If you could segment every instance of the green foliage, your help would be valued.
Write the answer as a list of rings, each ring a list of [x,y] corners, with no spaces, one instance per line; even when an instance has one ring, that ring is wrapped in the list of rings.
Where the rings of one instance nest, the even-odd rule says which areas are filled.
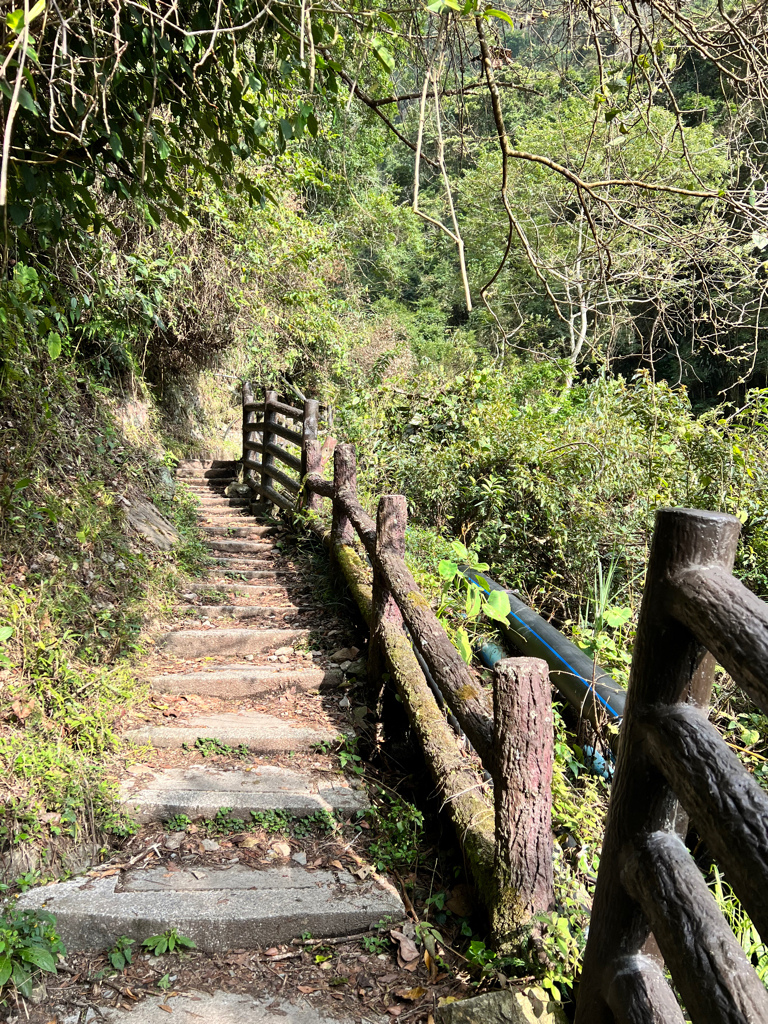
[[[164,829],[169,832],[185,831],[192,822],[190,818],[186,814],[178,813],[169,818],[164,824]]]
[[[141,946],[156,957],[165,954],[182,953],[196,948],[196,943],[191,939],[178,933],[176,928],[172,928],[161,934],[150,936],[142,941]]]
[[[492,620],[506,625],[510,609],[509,595],[501,591],[491,591],[486,595],[479,585],[462,575],[460,568],[484,573],[489,567],[487,563],[479,561],[476,553],[458,541],[452,541],[450,547],[452,556],[456,561],[444,559],[439,562],[438,571],[442,584],[442,591],[437,613],[452,638],[465,662],[470,665],[473,655],[467,630],[463,627],[453,628],[449,625],[451,617],[460,618],[469,623],[474,622],[481,613]]]
[[[414,806],[401,798],[379,788],[376,803],[363,813],[375,831],[374,837],[369,847],[369,855],[379,871],[388,870],[395,868],[403,869],[413,865],[418,857],[419,847],[422,840],[424,823],[423,814]]]
[[[113,968],[119,971],[123,970],[132,963],[132,947],[136,941],[126,936],[120,936],[111,950],[108,951],[108,958]]]
[[[199,737],[195,740],[194,747],[204,757],[217,755],[224,756],[234,756],[244,760],[250,758],[250,752],[246,744],[239,744],[233,747],[225,742],[213,737]]]
[[[55,929],[56,923],[54,916],[42,910],[18,910],[9,906],[2,913],[0,920],[0,997],[14,990],[28,998],[41,972],[56,974],[58,958],[65,955],[66,951]]]
[[[758,977],[765,987],[768,988],[768,945],[762,939],[739,901],[716,865],[712,865],[710,872],[711,877],[709,885],[721,912],[735,935],[749,962],[753,965]]]

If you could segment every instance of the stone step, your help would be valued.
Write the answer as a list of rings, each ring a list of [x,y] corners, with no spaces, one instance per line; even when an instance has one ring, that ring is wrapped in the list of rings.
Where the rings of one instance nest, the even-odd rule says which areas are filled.
[[[200,672],[180,673],[170,673],[151,677],[150,681],[153,691],[161,693],[176,693],[237,698],[260,696],[270,693],[278,693],[290,687],[308,691],[317,689],[321,686],[334,687],[342,682],[343,674],[339,669],[299,668],[293,666],[272,664],[268,666],[253,665],[212,667]]]
[[[316,781],[306,774],[275,766],[263,765],[252,771],[218,769],[205,766],[163,769],[142,778],[139,786],[132,780],[121,787],[121,797],[124,810],[140,822],[165,821],[181,813],[190,818],[213,818],[221,808],[229,808],[233,816],[251,822],[251,812],[281,810],[296,816],[309,816],[323,810],[348,816],[369,806],[364,790],[351,788],[339,777],[325,776]]]
[[[284,605],[182,605],[174,607],[174,611],[177,616],[194,616],[201,619],[218,619],[222,618],[241,619],[259,619],[281,617],[285,619],[294,618],[304,612],[316,610],[317,606],[313,605],[299,606],[291,604]]]
[[[238,476],[238,468],[235,464],[230,466],[217,466],[208,470],[201,466],[184,466],[184,469],[176,469],[176,480],[219,480],[223,477],[230,479]]]
[[[235,538],[248,539],[259,537],[270,537],[275,535],[276,531],[274,527],[255,525],[236,525],[230,526],[223,524],[221,525],[205,525],[201,526],[202,532],[211,537]]]
[[[267,540],[258,541],[240,540],[227,540],[211,539],[206,541],[206,546],[212,550],[237,554],[260,553],[273,550],[277,550],[274,544]]]
[[[232,498],[221,496],[209,491],[205,494],[197,495],[198,501],[200,505],[201,511],[205,512],[209,509],[246,508],[250,509],[250,500],[242,498]]]
[[[17,902],[19,909],[44,908],[57,916],[57,930],[69,952],[111,948],[122,935],[140,941],[174,927],[181,934],[194,940],[202,952],[218,952],[288,943],[306,931],[317,937],[341,936],[367,930],[372,923],[388,916],[401,921],[405,914],[403,905],[393,888],[371,880],[360,882],[346,871],[312,870],[296,865],[258,869],[236,864],[227,867],[183,868],[169,872],[164,865],[146,870],[135,869],[104,878],[76,879],[27,891]]]
[[[335,742],[339,734],[338,730],[327,727],[314,727],[294,724],[287,720],[257,712],[222,712],[214,714],[192,717],[172,726],[160,725],[149,725],[127,731],[122,734],[124,739],[139,744],[149,743],[157,748],[181,748],[184,744],[193,747],[198,738],[218,740],[232,747],[245,746],[251,751],[262,754],[295,751],[307,751],[320,742]]]
[[[239,467],[241,463],[237,460],[207,459],[188,459],[180,461],[176,469],[176,474],[187,472],[199,472],[211,470],[223,470],[236,471]]]
[[[187,585],[185,593],[195,594],[215,591],[219,593],[230,594],[238,593],[253,597],[286,593],[285,584],[277,582],[253,585],[228,581],[216,583],[196,583]]]
[[[339,1016],[340,1010],[331,1018],[302,999],[297,1002],[295,996],[285,997],[275,996],[271,993],[264,995],[262,987],[253,995],[232,991],[209,991],[190,989],[181,994],[147,996],[127,1010],[124,1002],[120,1008],[99,1007],[99,1017],[93,1009],[92,1016],[87,1018],[91,1024],[98,1020],[102,1024],[169,1024],[168,1010],[173,1012],[173,1024],[246,1024],[297,1024],[360,1024],[362,1018],[348,1015]],[[77,1009],[73,1014],[57,1018],[65,1024],[73,1024],[81,1018]],[[539,1024],[553,1024],[549,1016]]]
[[[224,560],[217,560],[217,568],[212,568],[212,573],[219,573],[219,577],[224,578],[234,576],[245,579],[267,580],[282,579],[294,580],[302,575],[298,570],[281,568],[276,563],[265,560],[252,559],[250,565],[255,566],[261,566],[265,568],[248,568],[226,567],[230,564]],[[211,580],[212,585],[217,585],[216,581]]]
[[[195,630],[179,630],[166,634],[160,645],[164,653],[187,658],[221,655],[241,656],[248,654],[267,654],[282,646],[293,646],[301,640],[307,640],[311,630],[298,628],[275,629],[243,628],[232,629],[220,628]]]

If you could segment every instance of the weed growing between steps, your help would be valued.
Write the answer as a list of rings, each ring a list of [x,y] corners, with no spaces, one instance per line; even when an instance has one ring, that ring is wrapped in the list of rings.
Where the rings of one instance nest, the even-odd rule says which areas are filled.
[[[194,498],[181,486],[171,500],[160,438],[148,430],[141,439],[128,440],[112,417],[105,393],[68,365],[41,368],[40,380],[21,377],[0,408],[2,451],[0,458],[0,835],[0,854],[30,843],[50,866],[59,860],[58,854],[84,843],[100,843],[106,834],[125,837],[136,829],[119,811],[109,773],[119,757],[118,722],[144,692],[131,667],[142,650],[146,621],[165,615],[183,578],[202,573],[205,552],[197,532]],[[125,515],[136,495],[148,495],[172,522],[182,539],[172,552],[161,552],[130,532]]]

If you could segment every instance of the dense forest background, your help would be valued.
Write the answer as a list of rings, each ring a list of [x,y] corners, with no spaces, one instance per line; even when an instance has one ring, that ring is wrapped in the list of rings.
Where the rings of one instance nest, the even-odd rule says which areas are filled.
[[[191,452],[239,455],[241,382],[320,399],[334,409],[334,435],[357,444],[362,498],[401,491],[409,500],[408,556],[423,587],[440,595],[437,565],[457,537],[625,683],[655,510],[664,504],[727,510],[744,523],[737,572],[761,597],[768,597],[768,230],[765,13],[759,4],[509,2],[487,9],[474,0],[417,4],[203,0],[6,0],[2,7],[0,85],[0,257],[0,709],[21,730],[1,732],[0,750],[12,787],[0,840],[39,835],[41,811],[122,826],[97,760],[116,748],[114,716],[131,698],[130,658],[139,650],[148,608],[158,614],[201,551],[190,538],[173,570],[124,544],[120,493],[140,485],[185,529],[194,511],[162,497],[163,470]],[[723,682],[717,692],[717,715],[758,777],[766,775],[767,722]],[[562,743],[556,813],[583,845],[586,880],[600,839],[597,781],[577,807],[563,782],[580,771]],[[442,602],[447,630],[457,629],[456,606]]]

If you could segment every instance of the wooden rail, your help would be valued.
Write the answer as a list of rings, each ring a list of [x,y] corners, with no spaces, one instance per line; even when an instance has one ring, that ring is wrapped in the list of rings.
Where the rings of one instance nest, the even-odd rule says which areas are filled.
[[[313,525],[333,554],[370,629],[369,679],[380,683],[385,674],[393,681],[429,765],[437,794],[447,810],[500,944],[508,941],[552,902],[551,779],[553,759],[553,726],[547,665],[534,659],[509,659],[498,666],[494,695],[484,689],[458,653],[416,583],[405,561],[406,498],[400,494],[381,496],[375,523],[357,499],[355,451],[353,445],[335,445],[333,481],[321,476],[322,452],[317,436],[317,403],[306,402],[300,430],[276,431],[274,416],[287,408],[268,390],[263,406],[257,406],[247,385],[243,390],[244,468],[260,473],[260,482],[250,482],[258,496],[295,510],[297,503],[271,486],[273,479],[294,493],[299,483],[276,471],[270,459],[278,458],[293,469],[270,436],[302,435],[303,484],[300,499],[307,510],[317,512],[323,499],[332,501],[332,526],[326,533],[317,520]],[[495,783],[493,802],[476,765],[467,755],[438,704],[416,656],[414,647]],[[371,564],[367,566],[354,543],[357,536]],[[257,466],[251,454],[258,451],[263,455]],[[525,821],[523,832],[515,824]],[[527,751],[521,760],[519,746]],[[264,419],[254,418],[263,409]]]
[[[577,1024],[682,1024],[686,1019],[663,971],[665,963],[693,1024],[768,1022],[768,995],[721,913],[685,843],[689,816],[764,939],[768,942],[768,799],[706,718],[716,656],[758,706],[768,714],[768,607],[731,575],[740,525],[732,515],[666,508],[658,512],[641,611],[576,1015]],[[284,429],[301,439],[302,485],[274,467],[275,458],[295,472],[297,457],[288,462],[273,426],[288,407],[267,391],[262,420],[246,386],[243,427],[245,472],[261,474],[253,490],[284,508],[296,509],[295,492],[308,511],[317,513],[323,500],[332,501],[332,525],[329,531],[314,523],[342,570],[370,630],[369,674],[374,681],[387,674],[396,688],[430,768],[436,792],[447,810],[500,945],[518,939],[535,914],[553,903],[551,815],[552,730],[551,695],[546,665],[533,659],[507,659],[496,666],[493,699],[461,659],[405,563],[406,500],[401,494],[381,496],[375,523],[357,499],[355,449],[350,445],[336,445],[333,481],[322,476],[322,451],[317,436],[317,403],[307,402],[298,427]],[[437,704],[416,652],[494,781],[494,803]],[[357,536],[370,566],[354,545]],[[277,493],[272,480],[292,493]]]
[[[715,662],[713,653],[764,712],[768,709],[768,608],[731,575],[740,526],[738,520],[726,514],[665,508],[657,516],[637,634],[629,689],[577,1007],[576,1024],[618,1024],[637,1021],[680,1022],[686,1020],[662,971],[665,962],[693,1024],[768,1021],[768,994],[720,911],[700,871],[684,844],[689,817],[764,939],[768,941],[768,795],[757,785],[706,718]]]

